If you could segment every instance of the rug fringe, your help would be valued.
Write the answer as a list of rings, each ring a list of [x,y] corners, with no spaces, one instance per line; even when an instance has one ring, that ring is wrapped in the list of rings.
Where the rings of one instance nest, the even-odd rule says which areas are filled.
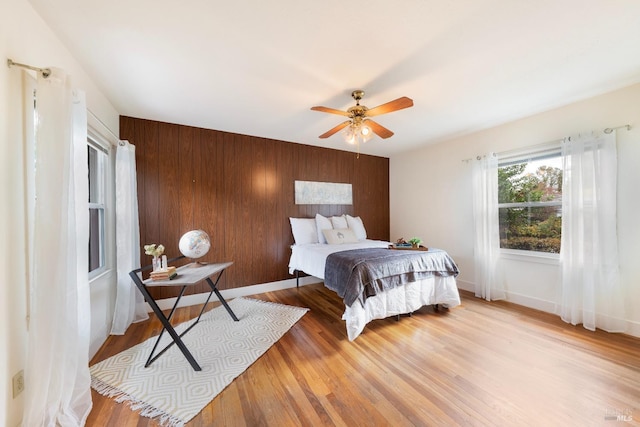
[[[185,422],[177,417],[167,413],[153,406],[141,401],[117,388],[105,383],[98,378],[91,376],[91,387],[98,393],[107,397],[112,398],[118,403],[125,403],[132,410],[138,412],[142,416],[148,418],[156,419],[162,427],[184,427]]]

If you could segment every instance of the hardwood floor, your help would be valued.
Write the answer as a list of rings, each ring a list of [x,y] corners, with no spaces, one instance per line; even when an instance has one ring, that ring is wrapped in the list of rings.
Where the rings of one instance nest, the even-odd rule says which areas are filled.
[[[423,307],[411,316],[373,321],[353,343],[347,340],[342,314],[343,306],[337,295],[320,284],[256,295],[258,299],[306,307],[311,309],[293,328],[209,404],[188,426],[468,426],[597,426],[640,425],[640,339],[567,325],[555,316],[503,302],[488,303],[463,292],[461,306],[448,310],[434,311],[433,307]],[[87,422],[87,426],[158,426],[155,421],[139,416],[127,406],[93,392],[94,407]],[[111,336],[91,362],[96,363],[159,333],[161,323],[154,319],[130,326],[126,336]],[[184,321],[197,315],[198,306],[179,309],[174,321]]]

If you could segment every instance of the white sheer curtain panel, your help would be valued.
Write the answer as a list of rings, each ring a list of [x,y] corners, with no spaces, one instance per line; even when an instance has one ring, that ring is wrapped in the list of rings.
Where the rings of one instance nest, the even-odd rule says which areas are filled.
[[[474,258],[476,283],[475,284],[475,295],[486,300],[504,299],[504,287],[498,273],[499,249],[498,186],[498,160],[494,153],[490,153],[473,162],[473,204],[474,226]]]
[[[131,323],[148,319],[144,298],[128,275],[130,271],[140,267],[140,245],[135,154],[135,146],[123,140],[118,146],[116,156],[116,231],[117,269],[117,295],[112,325],[111,334],[123,335]]]
[[[625,332],[624,295],[619,276],[616,209],[617,183],[617,163],[616,134],[610,133],[568,139],[562,143],[563,171],[562,235],[561,240],[562,286],[561,316],[564,321],[574,325],[581,324],[588,330],[599,328],[611,332]]]
[[[36,136],[34,234],[31,264],[32,270],[30,286],[31,310],[28,338],[27,360],[25,370],[26,392],[23,422],[23,426],[83,426],[92,406],[88,365],[90,334],[90,306],[88,278],[88,243],[89,239],[87,141],[87,119],[84,93],[72,90],[69,77],[61,70],[54,69],[48,78],[38,77],[36,102],[37,120]]]

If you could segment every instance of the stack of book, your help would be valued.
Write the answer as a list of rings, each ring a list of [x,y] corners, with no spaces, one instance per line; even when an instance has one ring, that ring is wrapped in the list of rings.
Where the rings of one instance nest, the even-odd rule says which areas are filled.
[[[163,269],[157,270],[150,273],[150,278],[155,281],[166,280],[170,280],[174,279],[177,275],[176,267],[172,266]]]

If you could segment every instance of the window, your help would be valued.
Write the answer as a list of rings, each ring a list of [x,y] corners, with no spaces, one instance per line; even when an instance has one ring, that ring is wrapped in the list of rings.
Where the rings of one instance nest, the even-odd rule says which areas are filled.
[[[562,215],[562,170],[560,149],[557,145],[553,147],[518,155],[500,158],[498,172],[498,196],[500,248],[551,253],[560,253]]]
[[[107,168],[108,155],[102,148],[89,138],[88,146],[89,212],[89,273],[99,270],[105,266],[106,256],[105,225],[106,188]]]

